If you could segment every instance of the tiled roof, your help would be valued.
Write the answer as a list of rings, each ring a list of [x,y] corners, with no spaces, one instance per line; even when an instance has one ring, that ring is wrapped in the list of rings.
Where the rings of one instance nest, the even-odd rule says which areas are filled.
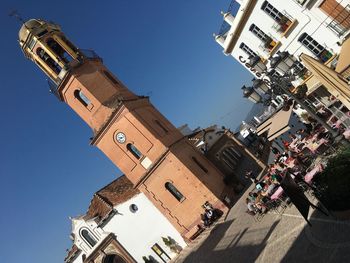
[[[98,223],[106,218],[113,211],[113,207],[128,200],[134,196],[139,193],[139,190],[134,188],[133,184],[128,180],[126,176],[123,175],[95,193],[91,201],[90,205],[86,214],[84,217],[85,220],[96,218]]]
[[[68,252],[67,256],[65,257],[64,262],[69,263],[73,261],[76,257],[77,256],[80,254],[81,251],[74,243],[71,248]]]

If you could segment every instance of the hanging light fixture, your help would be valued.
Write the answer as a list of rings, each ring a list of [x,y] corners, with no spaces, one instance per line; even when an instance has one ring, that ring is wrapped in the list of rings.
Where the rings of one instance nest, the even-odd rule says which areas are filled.
[[[263,94],[268,93],[270,88],[266,84],[262,79],[255,79],[255,77],[252,81],[252,87],[257,91]]]
[[[272,57],[270,60],[270,68],[272,68],[281,75],[283,76],[285,74],[293,67],[296,60],[293,56],[288,53],[290,52],[285,51],[283,52],[278,52],[276,56]]]
[[[243,92],[243,97],[246,98],[247,98],[254,103],[258,103],[262,102],[262,98],[260,94],[255,91],[253,87],[248,87],[244,85],[242,88]]]
[[[255,56],[251,56],[247,59],[249,59],[249,63],[253,69],[254,68],[257,72],[263,73],[262,72],[266,71],[267,67],[266,66],[261,59],[261,57],[257,55]]]

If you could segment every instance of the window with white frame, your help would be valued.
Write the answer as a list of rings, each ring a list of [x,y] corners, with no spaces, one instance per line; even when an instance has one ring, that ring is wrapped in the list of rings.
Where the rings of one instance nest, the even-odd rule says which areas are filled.
[[[324,62],[328,60],[332,55],[332,53],[330,52],[322,45],[309,35],[307,33],[303,33],[298,39],[298,43],[299,42],[309,50],[316,56],[322,60]]]
[[[250,56],[253,56],[254,57],[258,55],[250,48],[245,44],[243,43],[241,43],[239,47],[241,49],[247,54]]]
[[[279,22],[283,16],[284,15],[280,12],[273,6],[267,1],[264,1],[261,7],[261,9],[276,21]]]

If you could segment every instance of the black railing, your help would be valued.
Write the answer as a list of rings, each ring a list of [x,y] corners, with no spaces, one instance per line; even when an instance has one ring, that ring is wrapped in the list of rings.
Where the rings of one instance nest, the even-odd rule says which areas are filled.
[[[94,50],[86,49],[79,49],[79,50],[86,58],[95,59],[101,59],[101,58]]]

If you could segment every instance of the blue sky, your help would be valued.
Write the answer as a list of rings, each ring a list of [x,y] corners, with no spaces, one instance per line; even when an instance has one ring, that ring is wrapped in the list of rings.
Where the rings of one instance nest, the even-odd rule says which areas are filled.
[[[227,9],[231,0],[131,1],[124,0],[108,1],[34,1],[14,0],[1,2],[1,75],[1,162],[0,170],[3,201],[0,216],[2,234],[0,238],[1,262],[12,263],[24,262],[47,263],[62,262],[68,248],[72,245],[69,236],[71,226],[68,217],[85,213],[93,193],[120,175],[120,171],[98,150],[88,144],[92,131],[72,110],[49,93],[45,75],[31,62],[24,57],[17,42],[17,36],[20,26],[17,21],[6,16],[11,10],[17,9],[25,19],[41,18],[59,23],[68,37],[79,47],[93,49],[104,59],[104,63],[133,91],[140,95],[150,95],[152,103],[177,127],[187,122],[192,128],[214,124],[235,128],[246,115],[253,104],[242,98],[241,86],[253,77],[231,57],[224,56],[221,48],[213,41],[212,33],[217,32],[222,22],[220,11]]]

